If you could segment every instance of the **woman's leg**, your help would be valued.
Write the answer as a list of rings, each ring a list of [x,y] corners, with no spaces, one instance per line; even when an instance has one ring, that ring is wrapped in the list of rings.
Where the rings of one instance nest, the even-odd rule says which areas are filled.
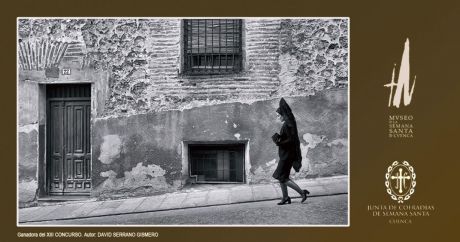
[[[283,196],[282,200],[278,203],[278,205],[282,205],[287,204],[285,203],[291,204],[291,200],[289,196],[288,195],[287,185],[283,182],[280,181],[280,187],[282,191]]]
[[[307,199],[307,195],[311,193],[307,190],[302,190],[295,182],[291,180],[287,180],[285,183],[285,184],[293,189],[299,193],[302,197],[301,203],[302,203]]]
[[[296,191],[301,195],[303,195],[304,191],[293,181],[289,179],[285,182],[285,187],[286,185],[290,187]]]
[[[287,187],[285,183],[280,181],[280,182],[279,184],[282,192],[283,198],[287,198],[288,196],[288,194]]]

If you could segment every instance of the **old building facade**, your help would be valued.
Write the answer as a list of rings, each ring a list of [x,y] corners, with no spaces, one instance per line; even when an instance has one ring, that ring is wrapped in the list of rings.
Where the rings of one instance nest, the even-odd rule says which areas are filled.
[[[293,177],[307,178],[348,174],[348,18],[328,19],[181,19],[177,18],[147,19],[122,18],[118,19],[18,19],[18,190],[20,207],[35,204],[38,198],[53,195],[87,195],[100,198],[150,195],[180,190],[184,185],[191,183],[215,183],[248,184],[273,182],[271,175],[276,166],[277,148],[271,141],[270,136],[279,130],[275,113],[280,97],[284,97],[291,106],[297,120],[303,156],[303,169]]]

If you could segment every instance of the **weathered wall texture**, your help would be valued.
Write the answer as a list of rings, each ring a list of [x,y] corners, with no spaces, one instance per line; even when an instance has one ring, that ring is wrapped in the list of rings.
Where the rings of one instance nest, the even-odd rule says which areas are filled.
[[[347,67],[348,19],[279,20],[248,19],[244,21],[244,67],[242,72],[236,75],[189,77],[181,74],[181,19],[135,19],[49,20],[39,19],[37,20],[20,20],[19,29],[20,41],[24,43],[47,40],[54,44],[63,42],[72,44],[72,51],[64,55],[64,60],[75,60],[82,52],[81,66],[97,70],[101,69],[110,71],[110,92],[103,112],[99,116],[115,116],[153,111],[188,108],[201,105],[242,100],[257,100],[284,95],[305,94],[312,95],[315,91],[347,85]]]
[[[200,107],[184,110],[167,111],[98,120],[95,124],[93,136],[93,175],[94,195],[125,196],[173,191],[181,187],[187,181],[187,174],[182,174],[182,141],[198,141],[215,142],[248,140],[250,149],[247,177],[248,183],[273,182],[272,173],[276,167],[277,155],[277,146],[273,144],[270,137],[275,132],[279,132],[281,125],[277,123],[275,111],[278,105],[279,98],[265,101],[258,101],[250,104],[237,102]],[[335,90],[322,92],[315,96],[286,98],[297,118],[303,158],[303,169],[294,177],[318,177],[347,174],[348,157],[347,128],[347,90]]]
[[[281,68],[279,76],[281,85],[278,93],[282,95],[305,94],[310,95],[318,91],[335,87],[342,87],[348,85],[348,20],[336,20],[314,19],[309,20],[301,19],[292,19],[281,21],[280,44],[280,54],[279,61]]]
[[[21,104],[18,109],[19,114],[18,121],[18,140],[19,148],[18,146],[19,174],[18,180],[19,200],[22,203],[26,203],[34,201],[38,185],[37,171],[39,154],[38,149],[38,87],[32,83],[24,82],[20,82],[18,88],[18,102]]]
[[[250,160],[247,180],[252,183],[267,182],[276,166],[277,152],[269,137],[280,128],[274,122],[274,112],[281,96],[287,97],[297,117],[305,167],[294,176],[303,177],[328,176],[347,173],[347,128],[348,20],[344,19],[282,19],[247,19],[243,21],[243,72],[236,74],[205,76],[187,76],[182,73],[182,21],[177,19],[21,19],[18,24],[19,88],[19,181],[20,201],[26,203],[36,198],[37,188],[44,183],[43,177],[45,117],[37,111],[44,110],[44,93],[40,94],[40,84],[76,82],[92,83],[92,129],[93,196],[127,196],[157,193],[176,190],[187,180],[182,173],[182,140],[202,141],[249,140]],[[45,76],[45,69],[50,67],[71,68],[72,75],[49,78]]]

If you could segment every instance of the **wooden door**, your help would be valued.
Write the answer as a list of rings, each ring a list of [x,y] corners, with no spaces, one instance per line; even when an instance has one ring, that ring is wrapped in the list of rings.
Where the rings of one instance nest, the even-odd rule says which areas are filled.
[[[78,85],[65,87],[60,89],[64,94],[51,97],[48,98],[48,123],[47,127],[48,133],[47,141],[48,147],[48,158],[47,163],[49,195],[80,195],[89,194],[91,187],[91,157],[90,134],[90,122],[91,106],[90,99],[84,95],[86,91],[72,93],[72,91],[67,91],[75,86],[77,89],[90,88],[86,86],[78,87]],[[58,87],[50,87],[50,95],[54,92],[59,92]],[[68,92],[66,96],[65,92]]]

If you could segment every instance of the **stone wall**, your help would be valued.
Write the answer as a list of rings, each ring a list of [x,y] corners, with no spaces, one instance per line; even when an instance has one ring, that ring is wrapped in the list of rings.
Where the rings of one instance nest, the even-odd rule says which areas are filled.
[[[248,142],[249,154],[245,170],[247,184],[275,182],[271,176],[276,167],[278,158],[277,147],[270,138],[272,134],[279,131],[281,124],[276,122],[275,110],[278,106],[279,98],[250,103],[233,102],[181,110],[165,111],[99,120],[95,123],[93,131],[93,195],[107,197],[146,195],[174,191],[181,188],[187,181],[188,177],[187,161],[183,161],[183,141],[206,142]],[[299,173],[291,172],[294,178],[312,178],[348,174],[347,90],[328,90],[309,97],[296,97],[286,98],[296,117],[302,149],[303,167]]]
[[[281,21],[280,46],[280,54],[279,61],[281,66],[279,75],[281,86],[278,91],[282,95],[305,94],[313,94],[318,91],[335,87],[343,87],[348,85],[348,24],[347,20],[303,19],[291,19]]]
[[[110,73],[110,92],[104,110],[98,117],[126,115],[154,111],[188,108],[205,104],[212,104],[242,100],[257,100],[288,95],[312,95],[319,90],[347,86],[348,19],[312,19],[308,20],[256,19],[244,19],[243,47],[244,53],[244,67],[242,72],[236,75],[190,77],[181,73],[181,19],[78,19],[62,20],[30,19],[19,21],[19,41],[26,43],[46,40],[52,42],[66,42],[74,44],[82,43],[83,47],[76,50],[83,55],[82,67],[106,70]]]
[[[37,173],[39,153],[38,147],[39,141],[38,131],[39,127],[38,120],[38,86],[33,83],[25,82],[18,82],[18,101],[20,104],[18,108],[19,115],[18,116],[18,164],[18,183],[19,199],[20,203],[27,203],[35,200],[38,186],[38,180]]]

